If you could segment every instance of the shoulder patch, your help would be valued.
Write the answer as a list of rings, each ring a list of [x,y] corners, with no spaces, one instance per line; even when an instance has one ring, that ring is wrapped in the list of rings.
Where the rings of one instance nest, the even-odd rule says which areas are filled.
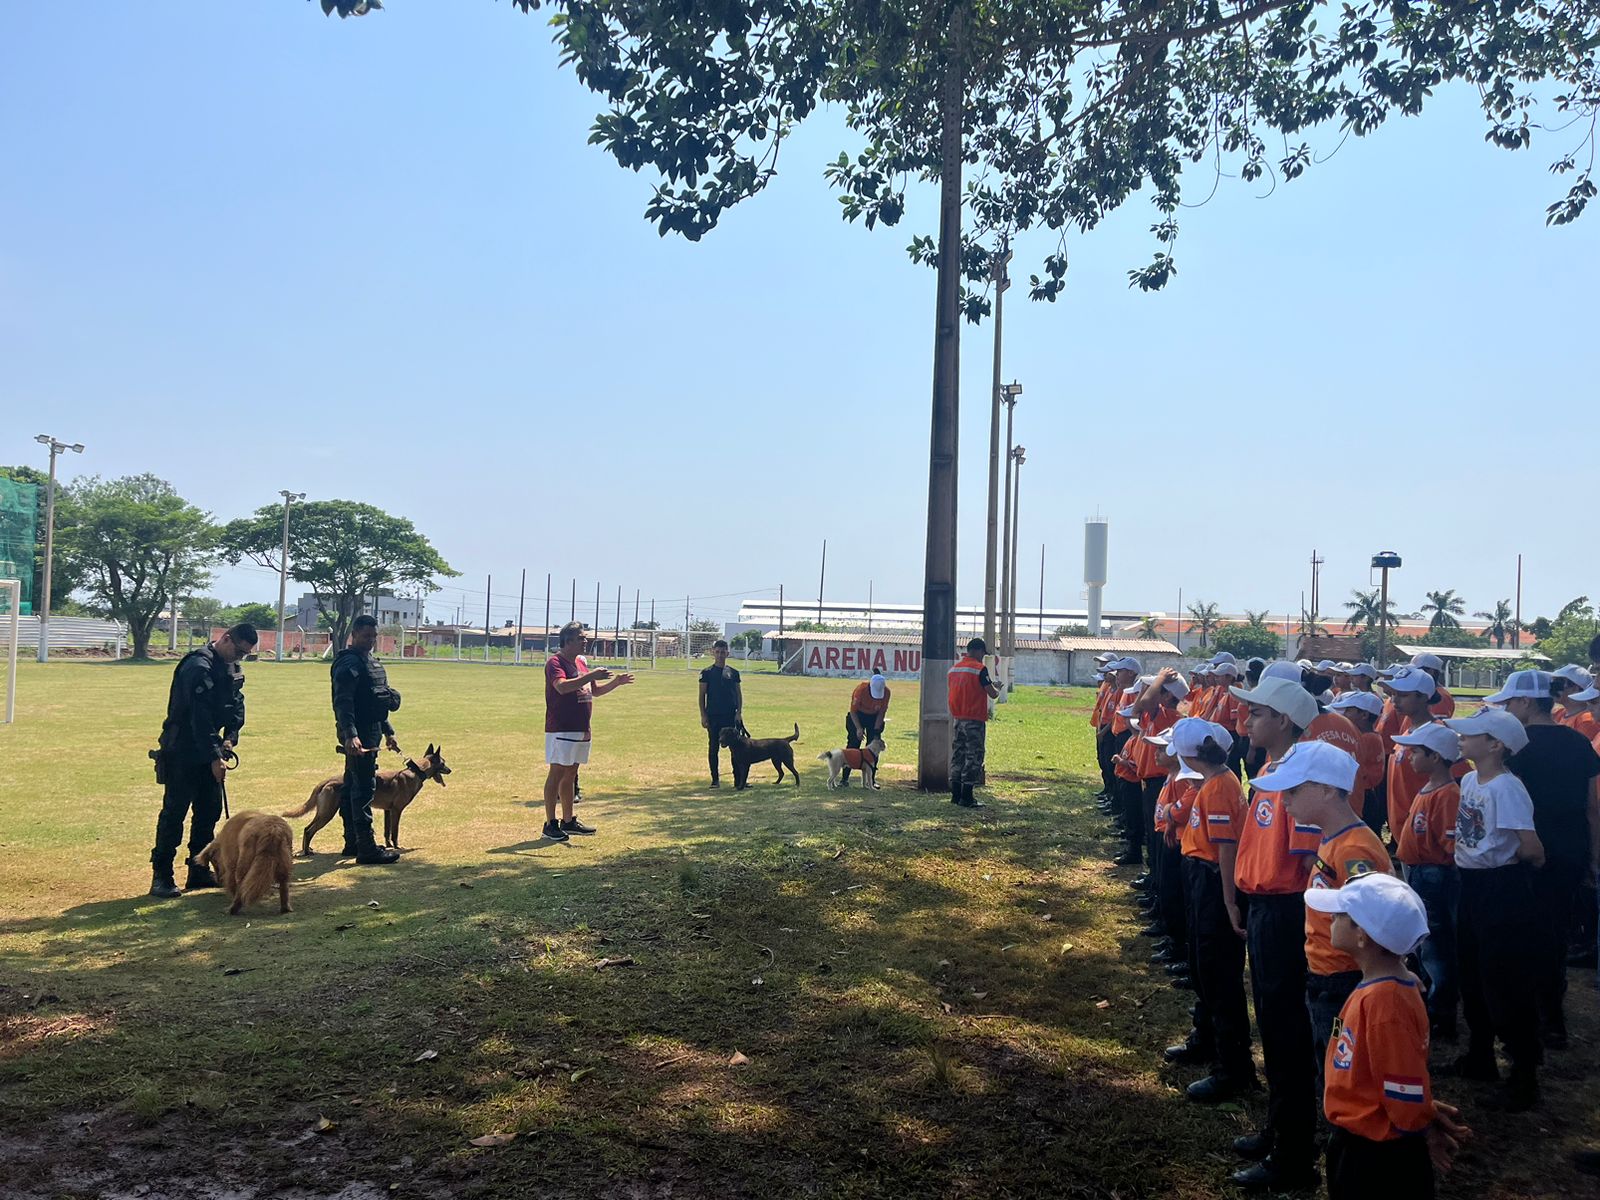
[[[1353,879],[1365,875],[1373,873],[1378,869],[1370,860],[1360,859],[1345,860],[1343,865],[1347,878]]]

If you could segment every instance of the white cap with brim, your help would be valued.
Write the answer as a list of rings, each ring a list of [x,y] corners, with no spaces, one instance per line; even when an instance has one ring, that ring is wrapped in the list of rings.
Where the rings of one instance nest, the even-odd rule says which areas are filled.
[[[1313,669],[1319,673],[1325,674],[1330,673],[1336,670],[1337,664],[1332,660],[1328,659],[1324,659],[1319,661],[1315,664]]]
[[[1209,736],[1221,750],[1227,750],[1232,746],[1233,738],[1231,733],[1220,725],[1200,718],[1186,717],[1176,722],[1170,731],[1169,740],[1175,748],[1174,753],[1182,758],[1194,757]]]
[[[1518,719],[1503,710],[1494,708],[1483,708],[1469,717],[1447,719],[1442,723],[1459,735],[1485,734],[1499,741],[1509,753],[1515,754],[1525,748],[1529,740],[1526,730]]]
[[[1412,666],[1401,668],[1388,680],[1380,684],[1391,692],[1402,693],[1418,693],[1432,697],[1437,691],[1438,685],[1431,675],[1420,668]]]
[[[1095,656],[1094,661],[1103,664],[1116,660],[1119,656],[1114,652],[1107,651]]]
[[[1236,658],[1232,653],[1225,651],[1219,651],[1214,654],[1210,660],[1212,664],[1232,664],[1236,663]]]
[[[1215,675],[1228,678],[1237,678],[1240,673],[1237,665],[1233,662],[1224,662],[1213,665],[1209,673]]]
[[[872,699],[882,699],[886,690],[886,683],[883,674],[874,672],[869,681],[869,691]]]
[[[1181,701],[1189,695],[1190,688],[1187,682],[1180,676],[1176,676],[1164,685],[1165,690],[1169,692],[1176,700]]]
[[[1443,670],[1443,660],[1437,655],[1425,652],[1413,656],[1409,665],[1415,668],[1430,670]]]
[[[1304,893],[1307,908],[1327,914],[1344,913],[1371,939],[1400,958],[1412,954],[1430,932],[1424,902],[1407,883],[1386,872],[1375,870],[1351,878],[1340,888],[1311,888]]]
[[[1587,669],[1576,665],[1565,665],[1552,672],[1554,678],[1563,679],[1577,686],[1580,690],[1592,687],[1594,683],[1594,677]]]
[[[1485,698],[1486,703],[1502,704],[1508,700],[1516,698],[1547,699],[1551,697],[1552,675],[1542,670],[1527,669],[1511,672],[1499,691]]]
[[[1255,689],[1230,687],[1230,693],[1248,704],[1269,708],[1286,716],[1300,729],[1305,730],[1319,713],[1316,701],[1299,683],[1282,678],[1263,678]]]
[[[1329,705],[1330,710],[1336,711],[1355,710],[1365,712],[1375,717],[1381,717],[1384,708],[1383,701],[1372,692],[1351,691],[1342,694]]]
[[[1460,757],[1459,736],[1453,731],[1436,720],[1422,725],[1409,733],[1393,736],[1394,744],[1424,747],[1437,754],[1447,762],[1455,763]]]
[[[1566,699],[1575,702],[1588,703],[1600,699],[1600,687],[1592,686],[1582,691],[1568,694]]]
[[[1299,685],[1303,676],[1302,668],[1296,663],[1283,660],[1277,660],[1266,665],[1262,672],[1261,677],[1263,681],[1270,679],[1283,679]]]
[[[1106,669],[1110,671],[1127,670],[1137,673],[1142,669],[1138,659],[1131,657],[1121,657],[1108,662]]]
[[[1257,792],[1284,792],[1308,783],[1322,784],[1346,792],[1352,791],[1360,767],[1354,756],[1330,743],[1321,741],[1302,741],[1296,743],[1269,771],[1255,777],[1252,784]]]
[[[1370,663],[1362,662],[1352,664],[1343,672],[1353,677],[1359,676],[1369,679],[1376,679],[1378,675],[1377,669]]]

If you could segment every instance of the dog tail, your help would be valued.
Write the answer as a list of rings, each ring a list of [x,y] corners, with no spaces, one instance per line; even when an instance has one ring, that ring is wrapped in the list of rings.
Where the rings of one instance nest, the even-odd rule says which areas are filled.
[[[784,740],[788,742],[798,742],[800,735],[800,733],[797,722],[794,726],[794,734]]]
[[[292,832],[281,819],[260,821],[258,828],[250,832],[251,849],[249,866],[236,888],[234,898],[237,907],[242,908],[259,902],[281,881],[280,876],[287,876],[287,864],[292,860],[293,848]]]
[[[314,787],[308,799],[297,809],[279,814],[285,818],[295,818],[303,816],[310,812],[316,807],[319,795],[326,784],[322,782]]]
[[[214,840],[191,859],[194,864],[209,867],[214,858],[218,843]]]

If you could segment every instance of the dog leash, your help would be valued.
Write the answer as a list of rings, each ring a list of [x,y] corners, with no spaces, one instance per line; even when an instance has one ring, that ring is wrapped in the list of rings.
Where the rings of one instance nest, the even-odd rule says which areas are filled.
[[[230,748],[224,747],[221,757],[226,772],[220,784],[222,796],[224,815],[224,820],[231,819],[226,781],[227,773],[237,768],[239,764],[239,759],[236,753]]]

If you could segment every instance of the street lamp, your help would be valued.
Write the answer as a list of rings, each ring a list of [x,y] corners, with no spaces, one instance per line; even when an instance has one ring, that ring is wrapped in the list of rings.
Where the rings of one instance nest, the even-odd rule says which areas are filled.
[[[1003,308],[1003,294],[1011,286],[1007,266],[1012,256],[1007,239],[1003,238],[993,263],[991,279],[995,286],[993,373],[988,482],[985,584],[984,640],[990,652],[994,652],[996,641],[996,606],[997,543],[1000,478],[1000,407],[1007,388],[1001,384]],[[1022,390],[1013,384],[1018,394]]]
[[[1381,571],[1381,588],[1380,599],[1378,660],[1377,664],[1380,668],[1387,664],[1387,644],[1389,571],[1402,565],[1401,557],[1393,551],[1386,551],[1373,555],[1370,566]]]
[[[68,450],[80,454],[85,450],[83,445],[60,442],[50,435],[36,435],[35,441],[49,448],[49,479],[47,495],[46,537],[42,587],[42,600],[38,623],[38,639],[37,662],[44,663],[48,661],[48,621],[52,599],[51,592],[51,578],[53,567],[53,529],[55,509],[56,481],[56,460],[58,455]]]
[[[277,636],[276,659],[280,662],[284,660],[284,645],[286,625],[285,611],[286,603],[286,572],[289,553],[289,530],[290,508],[293,502],[306,499],[306,493],[296,493],[286,490],[279,490],[284,503],[283,538],[280,565],[280,588],[278,610],[279,615]]]
[[[1014,407],[1023,390],[1020,384],[1014,381],[999,388],[999,398],[1006,406],[1006,449],[1004,473],[1004,528],[1000,541],[1000,553],[1002,561],[999,601],[999,634],[994,645],[989,647],[996,657],[997,672],[1005,638],[1006,612],[1012,589],[1014,566],[1012,559],[1012,484]]]
[[[1009,558],[1011,562],[1006,642],[1007,655],[1014,665],[1016,626],[1017,589],[1020,572],[1017,560],[1017,544],[1020,526],[1020,472],[1026,457],[1024,446],[1018,445],[1011,452],[1015,467],[1011,506],[1012,516]],[[1007,671],[1007,690],[1010,690],[1011,670]]]

